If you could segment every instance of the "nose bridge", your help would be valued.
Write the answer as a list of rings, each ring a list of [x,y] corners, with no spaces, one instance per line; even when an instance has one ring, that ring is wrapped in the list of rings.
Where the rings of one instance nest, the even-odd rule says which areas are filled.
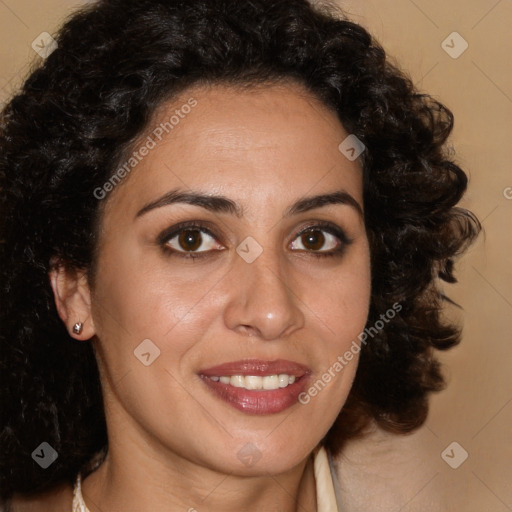
[[[298,298],[293,290],[285,260],[277,251],[269,247],[265,248],[255,244],[253,240],[247,240],[246,245],[242,243],[237,249],[238,254],[235,260],[229,299],[225,313],[225,320],[229,328],[246,332],[255,333],[264,339],[268,340],[286,336],[290,332],[303,325],[304,319]]]

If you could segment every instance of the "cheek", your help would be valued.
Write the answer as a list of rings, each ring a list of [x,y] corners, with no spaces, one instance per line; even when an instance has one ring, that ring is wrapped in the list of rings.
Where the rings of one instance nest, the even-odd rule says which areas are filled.
[[[134,365],[138,368],[137,362],[133,357],[134,351],[146,339],[151,340],[165,357],[161,358],[160,363],[165,359],[167,363],[172,352],[172,361],[179,362],[181,356],[198,342],[216,313],[212,290],[219,276],[199,270],[190,270],[186,273],[179,271],[176,263],[147,258],[137,247],[111,247],[105,247],[98,270],[96,284],[93,295],[93,317],[103,356],[111,371],[118,375],[129,370]]]
[[[352,339],[360,333],[364,328],[368,314],[370,299],[370,277],[369,272],[364,267],[357,273],[350,273],[345,275],[338,281],[332,281],[329,292],[324,299],[323,305],[327,321],[340,345],[344,344],[348,338]]]
[[[308,304],[316,319],[316,331],[322,333],[323,337],[321,363],[318,371],[303,397],[303,404],[311,404],[322,409],[328,423],[334,420],[342,406],[349,392],[357,369],[360,351],[360,335],[364,330],[368,316],[371,293],[371,276],[369,250],[367,244],[362,244],[358,251],[353,252],[338,272],[323,280],[322,285],[309,295]]]
[[[310,292],[305,295],[307,304],[318,318],[324,323],[330,335],[331,344],[332,348],[342,349],[348,342],[353,340],[364,328],[368,315],[371,291],[371,279],[370,262],[368,246],[366,242],[359,246],[357,251],[353,251],[347,259],[336,272],[327,273],[317,282],[317,286],[309,283]]]

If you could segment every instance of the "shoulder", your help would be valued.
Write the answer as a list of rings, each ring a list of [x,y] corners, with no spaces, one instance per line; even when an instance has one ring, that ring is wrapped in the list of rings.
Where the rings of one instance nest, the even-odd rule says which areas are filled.
[[[70,512],[72,507],[73,491],[72,487],[67,484],[62,484],[56,487],[37,495],[32,496],[14,495],[12,499],[8,502],[0,502],[0,512]]]

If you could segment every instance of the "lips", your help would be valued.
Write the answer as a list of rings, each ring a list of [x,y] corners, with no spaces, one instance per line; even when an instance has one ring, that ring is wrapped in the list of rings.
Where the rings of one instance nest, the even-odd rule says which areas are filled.
[[[298,402],[298,396],[304,391],[311,371],[305,366],[292,361],[282,360],[269,361],[252,359],[226,363],[200,371],[199,375],[209,390],[216,396],[236,409],[245,413],[258,415],[278,413],[292,406]],[[264,389],[270,387],[275,389]]]

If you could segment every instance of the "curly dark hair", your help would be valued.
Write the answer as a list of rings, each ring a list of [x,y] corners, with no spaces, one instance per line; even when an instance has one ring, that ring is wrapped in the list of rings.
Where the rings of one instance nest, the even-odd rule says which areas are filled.
[[[371,254],[372,292],[367,326],[372,326],[397,302],[402,308],[361,350],[360,363],[349,398],[323,442],[335,454],[347,439],[363,434],[376,426],[391,432],[410,432],[426,420],[429,392],[440,390],[445,384],[433,349],[446,350],[460,341],[461,329],[441,318],[444,299],[438,280],[454,283],[454,258],[464,251],[481,229],[475,215],[456,206],[467,187],[467,176],[451,158],[445,144],[454,124],[451,111],[428,95],[420,93],[364,28],[350,21],[333,5],[313,5],[306,0],[100,0],[73,13],[55,37],[59,47],[29,75],[19,92],[7,103],[0,117],[0,263],[1,423],[0,498],[7,499],[15,493],[32,494],[75,479],[94,455],[107,449],[107,434],[98,368],[91,344],[73,341],[57,313],[48,274],[55,262],[93,273],[98,229],[103,203],[92,193],[112,176],[122,159],[146,128],[157,107],[192,85],[221,83],[237,86],[265,85],[287,80],[300,84],[335,112],[348,133],[355,134],[367,148],[362,155],[365,219]],[[41,441],[47,441],[59,454],[56,462],[44,471],[30,457]]]

